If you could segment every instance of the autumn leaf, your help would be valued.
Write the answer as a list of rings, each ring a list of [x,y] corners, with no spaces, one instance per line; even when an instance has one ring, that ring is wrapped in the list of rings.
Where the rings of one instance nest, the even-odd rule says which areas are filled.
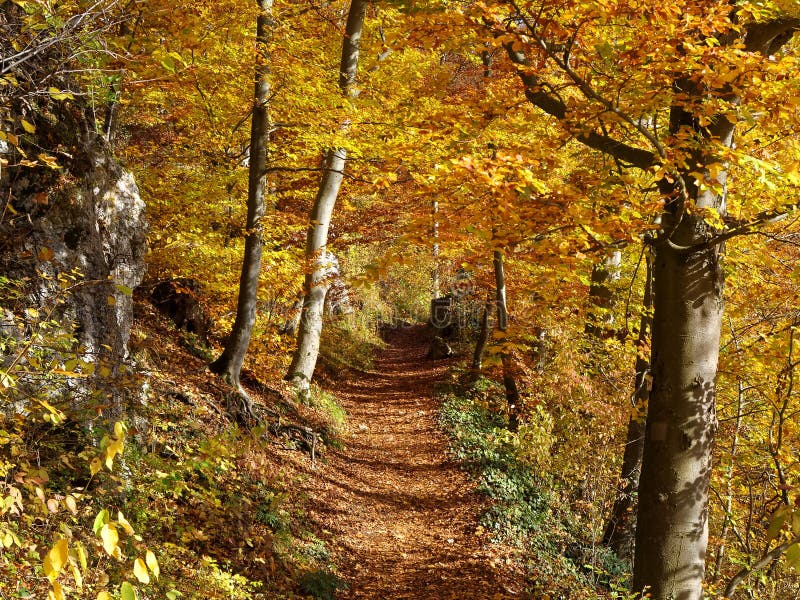
[[[157,560],[155,554],[149,550],[146,552],[146,556],[145,560],[148,567],[153,574],[156,579],[158,579],[160,572],[160,568]]]
[[[46,555],[43,564],[44,572],[52,584],[56,580],[67,561],[69,552],[68,541],[64,538],[60,538]]]
[[[141,583],[146,585],[150,583],[150,579],[148,571],[144,561],[140,558],[136,558],[134,561],[133,570],[134,575]]]
[[[111,523],[107,523],[101,527],[100,534],[99,534],[102,540],[104,549],[109,556],[114,556],[118,546],[119,536],[115,526]]]

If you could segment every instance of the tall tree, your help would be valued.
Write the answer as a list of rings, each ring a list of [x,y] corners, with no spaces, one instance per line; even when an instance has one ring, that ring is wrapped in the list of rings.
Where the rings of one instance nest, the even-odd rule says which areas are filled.
[[[501,352],[501,359],[503,380],[508,408],[509,422],[509,430],[514,431],[518,430],[521,407],[521,399],[515,375],[512,356],[507,349],[503,348]],[[505,335],[507,331],[508,321],[508,315],[504,259],[502,251],[494,250],[493,259],[495,279],[497,323],[497,329],[503,337],[501,344],[506,345]]]
[[[263,240],[262,235],[262,220],[266,211],[268,147],[269,141],[270,52],[269,46],[274,25],[272,10],[274,0],[258,0],[260,12],[257,18],[255,78],[250,140],[246,234],[235,321],[221,356],[209,366],[212,371],[221,374],[241,397],[246,411],[250,409],[249,402],[240,382],[240,373],[249,344],[256,317],[258,288],[261,265]]]
[[[652,381],[640,485],[633,586],[636,592],[646,589],[656,600],[701,598],[708,530],[707,512],[712,451],[716,429],[715,390],[723,300],[723,241],[741,231],[723,231],[721,218],[726,212],[725,189],[738,108],[744,97],[752,101],[760,89],[753,78],[748,81],[744,64],[763,65],[760,58],[776,53],[800,27],[800,14],[782,14],[776,7],[755,16],[744,9],[738,12],[726,2],[710,4],[687,0],[665,12],[658,8],[643,15],[632,12],[629,3],[615,4],[602,14],[574,2],[570,11],[555,12],[545,3],[515,4],[495,12],[481,10],[480,23],[489,25],[515,65],[529,101],[558,120],[579,142],[612,156],[620,164],[659,172],[657,183],[664,200],[661,231],[654,243],[654,308],[652,354]],[[622,48],[619,39],[605,39],[606,23],[614,19],[632,22],[639,18],[675,50],[668,55],[650,53],[647,44]],[[634,113],[646,105],[624,104],[630,91],[653,98],[666,91],[670,103],[668,128],[659,128],[656,114]],[[583,99],[582,107],[570,96],[568,105],[563,88],[570,87]],[[646,149],[627,142],[634,134],[650,146]],[[634,67],[640,68],[639,78],[622,77]],[[599,70],[575,67],[604,61]],[[617,51],[620,56],[615,77],[611,60]],[[652,63],[654,57],[663,60],[662,69]],[[667,80],[672,89],[659,90]],[[724,71],[731,79],[717,76]]]
[[[653,298],[652,260],[649,250],[645,248],[645,262],[646,268],[642,311],[636,345],[637,349],[634,374],[634,391],[632,395],[631,413],[628,424],[620,476],[621,485],[605,528],[602,541],[613,550],[618,557],[632,562],[636,527],[636,500],[638,490],[644,443],[646,409],[649,397],[649,384],[650,370],[649,353]]]
[[[323,166],[324,171],[310,215],[306,246],[307,271],[304,283],[304,301],[301,315],[296,348],[286,378],[291,381],[301,395],[308,393],[319,353],[320,338],[323,325],[324,302],[330,283],[330,255],[326,249],[330,222],[343,177],[348,151],[344,148],[333,148],[327,151]],[[358,94],[356,83],[361,36],[368,2],[364,0],[352,0],[349,11],[344,35],[338,84],[342,95],[352,101]],[[343,126],[345,130],[350,124],[346,122]]]

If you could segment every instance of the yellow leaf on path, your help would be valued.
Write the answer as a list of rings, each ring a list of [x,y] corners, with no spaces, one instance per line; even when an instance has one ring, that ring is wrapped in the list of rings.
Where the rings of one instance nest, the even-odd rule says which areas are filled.
[[[149,584],[150,578],[146,567],[144,561],[140,558],[136,558],[134,562],[133,572],[136,578],[143,584]]]
[[[120,596],[121,600],[136,600],[137,596],[135,588],[128,582],[122,582],[120,589]]]
[[[81,590],[83,587],[83,581],[81,572],[76,563],[74,558],[70,559],[72,573],[77,587]]]
[[[35,126],[26,120],[25,119],[21,119],[21,123],[24,130],[29,133],[34,133],[36,129]]]
[[[98,593],[97,598],[96,600],[112,600],[112,596],[107,592],[106,591],[102,591]]]
[[[65,499],[65,503],[70,512],[74,515],[78,514],[77,513],[77,505],[75,497],[69,494]]]
[[[86,550],[80,542],[75,542],[75,552],[81,567],[85,570],[87,569],[87,565],[88,563],[87,559]]]

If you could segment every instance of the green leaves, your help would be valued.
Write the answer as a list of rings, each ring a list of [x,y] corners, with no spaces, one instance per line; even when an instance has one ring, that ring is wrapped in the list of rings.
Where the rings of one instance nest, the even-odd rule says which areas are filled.
[[[137,594],[135,588],[131,584],[127,582],[122,582],[120,589],[120,600],[137,600]]]

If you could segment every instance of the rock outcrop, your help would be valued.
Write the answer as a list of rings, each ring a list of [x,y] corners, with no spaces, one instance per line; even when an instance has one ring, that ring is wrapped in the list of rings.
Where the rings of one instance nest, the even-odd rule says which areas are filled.
[[[128,359],[128,344],[133,317],[132,290],[141,283],[145,272],[146,233],[145,206],[132,175],[119,164],[102,137],[84,129],[84,133],[71,132],[59,141],[61,169],[56,170],[45,167],[19,168],[5,171],[0,181],[0,193],[7,204],[4,219],[0,220],[0,272],[9,279],[22,282],[26,305],[35,308],[59,306],[53,316],[64,324],[74,322],[77,358],[96,365],[95,374],[106,378],[121,371],[118,367]],[[118,397],[110,404],[119,406]]]

